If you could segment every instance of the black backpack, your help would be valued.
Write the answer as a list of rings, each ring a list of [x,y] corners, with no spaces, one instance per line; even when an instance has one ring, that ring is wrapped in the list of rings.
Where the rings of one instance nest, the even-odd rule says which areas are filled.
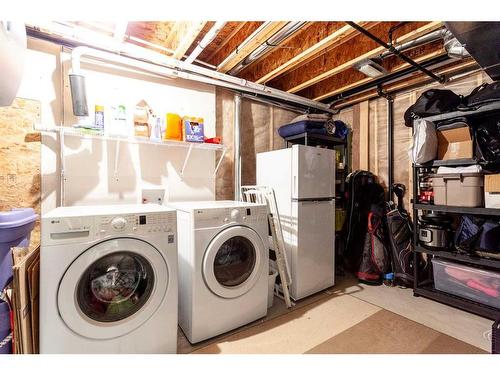
[[[424,117],[449,112],[456,110],[461,103],[462,103],[463,97],[456,94],[449,90],[431,89],[426,91],[419,97],[415,103],[407,109],[404,115],[405,124],[408,128],[413,126],[413,120]]]
[[[491,169],[490,167],[495,165],[500,164],[500,117],[496,115],[495,115],[472,119],[470,124],[472,131],[475,144],[475,156],[479,163],[484,164],[482,168]]]

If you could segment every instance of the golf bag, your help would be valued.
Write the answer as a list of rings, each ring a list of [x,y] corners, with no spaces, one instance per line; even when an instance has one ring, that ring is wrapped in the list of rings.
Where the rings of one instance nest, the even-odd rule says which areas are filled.
[[[383,281],[384,275],[391,271],[391,261],[389,251],[386,245],[386,236],[384,228],[384,212],[383,205],[372,205],[367,220],[367,232],[365,238],[363,251],[360,264],[356,275],[360,281],[371,284],[379,284]]]
[[[347,217],[344,224],[345,242],[346,244],[343,256],[346,268],[354,272],[358,271],[364,249],[365,237],[368,229],[368,216],[372,205],[376,205],[381,204],[384,200],[384,191],[382,186],[378,184],[375,176],[371,172],[360,170],[350,173],[346,180],[347,186],[346,199],[347,197]]]
[[[392,266],[394,277],[394,284],[409,287],[413,287],[414,275],[414,250],[412,241],[413,235],[413,229],[411,219],[408,213],[404,208],[403,203],[403,197],[407,188],[402,184],[394,184],[393,189],[398,199],[397,208],[390,207],[386,215],[387,229],[387,233],[391,250]],[[420,253],[416,256],[420,264],[419,270],[425,270],[427,265]]]

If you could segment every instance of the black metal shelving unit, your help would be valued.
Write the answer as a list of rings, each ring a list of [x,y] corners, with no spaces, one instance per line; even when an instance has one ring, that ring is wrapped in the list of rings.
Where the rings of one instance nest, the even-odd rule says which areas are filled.
[[[478,164],[474,159],[459,159],[455,160],[436,160],[425,164],[413,165],[413,242],[415,251],[414,256],[414,295],[428,298],[496,321],[500,316],[500,309],[496,308],[461,297],[435,289],[431,275],[423,281],[419,279],[420,272],[417,259],[419,253],[424,253],[428,256],[441,258],[473,267],[487,268],[500,271],[500,260],[442,250],[432,250],[419,245],[418,236],[418,219],[420,211],[434,211],[455,214],[462,214],[495,217],[500,217],[500,209],[463,207],[423,204],[418,203],[419,183],[419,169],[424,168],[444,166],[465,166]],[[500,102],[495,102],[481,107],[473,111],[457,111],[434,116],[428,116],[425,120],[436,122],[461,117],[475,117],[492,114],[496,112],[500,113]]]

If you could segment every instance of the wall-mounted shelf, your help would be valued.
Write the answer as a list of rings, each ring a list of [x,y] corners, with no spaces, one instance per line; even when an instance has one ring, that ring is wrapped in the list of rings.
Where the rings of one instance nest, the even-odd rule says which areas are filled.
[[[115,157],[114,170],[115,178],[117,178],[118,165],[120,149],[120,143],[146,144],[158,147],[175,147],[186,148],[187,150],[183,165],[179,173],[182,177],[186,168],[190,157],[193,150],[202,150],[221,151],[222,153],[214,171],[213,176],[215,177],[227,150],[226,146],[220,144],[200,143],[177,141],[159,141],[153,140],[143,137],[132,137],[112,135],[108,135],[102,132],[95,130],[90,130],[78,128],[59,126],[43,126],[34,124],[34,130],[44,133],[56,133],[60,135],[62,140],[65,136],[78,137],[84,139],[93,139],[107,141],[113,141],[117,142]]]
[[[218,150],[222,151],[227,148],[221,144],[199,143],[168,140],[166,141],[157,141],[142,137],[131,137],[110,135],[97,131],[61,126],[53,127],[44,127],[39,125],[35,125],[33,130],[43,132],[61,133],[67,136],[71,136],[80,137],[86,139],[92,139],[116,141],[121,141],[129,143],[145,144],[149,144],[157,146],[164,146],[179,147],[212,150]]]

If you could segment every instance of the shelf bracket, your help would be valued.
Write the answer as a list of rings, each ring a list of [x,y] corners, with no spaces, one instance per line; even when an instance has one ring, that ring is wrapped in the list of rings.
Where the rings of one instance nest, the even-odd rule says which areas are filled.
[[[183,176],[184,172],[191,154],[193,148],[193,144],[190,144],[188,151],[186,155],[186,157],[184,161],[183,166],[180,172],[180,175]]]
[[[64,135],[65,135],[64,131],[59,132],[60,150],[59,156],[60,158],[60,206],[63,207],[65,206],[65,184],[66,180],[65,161],[65,139]]]
[[[227,150],[225,147],[222,151],[222,152],[221,156],[218,162],[214,171],[213,176],[215,178],[221,164],[223,160]]]

